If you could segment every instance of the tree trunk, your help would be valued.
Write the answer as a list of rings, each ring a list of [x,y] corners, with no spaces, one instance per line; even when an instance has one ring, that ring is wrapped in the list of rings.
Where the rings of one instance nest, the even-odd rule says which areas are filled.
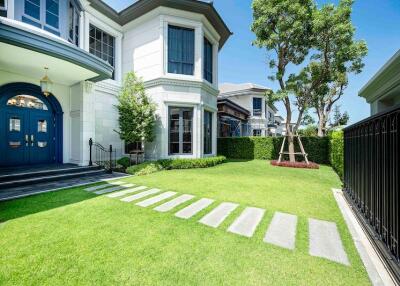
[[[284,101],[285,106],[287,114],[286,123],[286,135],[288,139],[288,150],[290,154],[289,155],[289,161],[291,162],[295,162],[294,147],[294,140],[293,133],[290,126],[292,114],[291,110],[290,101],[288,97],[286,97]]]
[[[324,113],[324,112],[319,110],[318,113],[319,120],[318,129],[318,135],[319,137],[323,137],[325,136],[326,124],[326,117]]]

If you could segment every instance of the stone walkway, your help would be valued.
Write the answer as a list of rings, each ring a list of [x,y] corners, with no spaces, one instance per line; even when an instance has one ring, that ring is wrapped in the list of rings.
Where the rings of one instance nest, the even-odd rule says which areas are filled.
[[[144,186],[136,186],[133,184],[127,184],[121,181],[118,181],[86,188],[85,190],[97,194],[107,194],[106,196],[110,198],[117,198],[124,202],[130,203],[136,201],[135,205],[142,207],[148,207],[163,203],[152,208],[159,212],[166,212],[171,211],[181,205],[194,199],[195,196],[187,194],[179,194],[171,191],[163,192],[159,189],[150,189]],[[350,264],[342,243],[336,224],[332,222],[319,220],[310,218],[308,221],[309,231],[309,255],[324,258],[335,262],[349,266]],[[280,212],[275,212],[271,221],[265,233],[263,242],[294,251],[296,247],[297,216]],[[254,207],[246,207],[234,220],[227,229],[228,232],[247,237],[252,237],[263,218],[266,210]],[[228,202],[222,202],[202,217],[198,222],[213,228],[218,228],[233,211],[239,207],[239,204]],[[214,200],[207,198],[201,198],[176,212],[175,216],[182,219],[189,219],[213,204]]]

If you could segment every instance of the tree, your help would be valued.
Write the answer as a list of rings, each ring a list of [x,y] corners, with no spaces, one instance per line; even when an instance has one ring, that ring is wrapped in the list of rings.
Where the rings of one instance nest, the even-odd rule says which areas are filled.
[[[286,127],[288,139],[289,151],[289,158],[291,162],[295,162],[294,149],[294,133],[300,124],[303,113],[307,108],[309,101],[305,96],[309,93],[293,92],[293,87],[296,86],[295,75],[288,75],[287,71],[288,65],[298,65],[302,64],[309,52],[312,44],[312,20],[315,7],[313,0],[254,0],[252,5],[253,11],[253,23],[251,28],[257,37],[253,44],[264,48],[271,53],[272,58],[269,63],[270,68],[275,72],[269,79],[278,81],[280,87],[276,92],[269,94],[270,101],[282,100],[286,110]],[[291,97],[294,97],[294,102],[299,110],[299,115],[297,119],[297,123],[293,131],[290,126],[292,120],[292,114]]]
[[[145,93],[144,85],[141,79],[138,79],[134,73],[130,72],[126,76],[123,83],[123,86],[118,97],[118,103],[117,107],[119,115],[119,134],[122,141],[123,139],[126,143],[143,142],[152,142],[154,138],[154,130],[156,119],[155,110],[156,112],[156,106]]]
[[[317,131],[318,129],[316,125],[309,125],[304,128],[300,129],[299,128],[298,134],[305,137],[312,137],[317,136]]]
[[[301,122],[301,126],[303,126],[307,127],[308,126],[313,125],[315,124],[315,120],[308,112],[308,110],[304,112],[303,117]]]
[[[364,66],[362,60],[367,53],[367,47],[365,41],[358,41],[354,40],[355,29],[351,21],[351,16],[353,0],[341,0],[337,6],[330,4],[324,5],[321,9],[317,9],[314,14],[313,20],[314,48],[315,52],[311,58],[311,62],[305,70],[309,77],[319,82],[312,91],[312,106],[316,109],[319,120],[318,131],[318,136],[325,136],[330,113],[334,104],[341,98],[348,84],[348,74],[359,74]]]
[[[347,111],[346,111],[342,113],[340,111],[340,107],[339,105],[335,105],[333,113],[333,122],[331,122],[331,128],[347,125],[347,124],[349,120],[350,119],[348,114]]]

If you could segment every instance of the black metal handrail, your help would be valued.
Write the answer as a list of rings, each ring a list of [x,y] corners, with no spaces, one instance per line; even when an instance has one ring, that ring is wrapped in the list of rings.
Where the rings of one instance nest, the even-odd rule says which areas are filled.
[[[114,168],[116,167],[116,151],[110,144],[108,149],[98,143],[93,141],[91,137],[89,140],[89,166],[93,166],[93,163],[105,169],[110,173],[112,173]]]
[[[400,160],[400,107],[385,112],[371,117],[344,129],[344,189],[346,197],[351,201],[366,228],[374,238],[376,245],[381,251],[396,276],[400,278],[399,224],[400,216],[400,199],[399,192],[400,168],[399,164]]]

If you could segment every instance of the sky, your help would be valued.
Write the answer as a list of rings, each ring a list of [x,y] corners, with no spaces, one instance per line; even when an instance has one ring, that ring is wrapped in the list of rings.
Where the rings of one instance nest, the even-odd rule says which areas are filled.
[[[356,0],[353,9],[352,20],[356,29],[355,40],[366,40],[369,51],[364,59],[365,67],[361,74],[349,76],[349,85],[339,103],[342,111],[347,111],[350,116],[350,123],[354,123],[370,115],[370,108],[364,99],[358,96],[359,91],[374,75],[400,48],[400,0]],[[252,21],[252,11],[251,6],[252,0],[213,0],[215,7],[233,34],[221,50],[219,56],[219,83],[229,82],[234,83],[241,83],[250,82],[266,86],[274,90],[278,88],[277,83],[269,81],[268,77],[272,73],[268,66],[268,54],[266,50],[257,48],[251,44],[255,37],[250,28]],[[105,0],[109,5],[118,11],[132,4],[135,0]],[[285,117],[285,110],[281,102],[276,104],[281,115]],[[337,4],[338,0],[317,0],[317,4],[332,3]]]

